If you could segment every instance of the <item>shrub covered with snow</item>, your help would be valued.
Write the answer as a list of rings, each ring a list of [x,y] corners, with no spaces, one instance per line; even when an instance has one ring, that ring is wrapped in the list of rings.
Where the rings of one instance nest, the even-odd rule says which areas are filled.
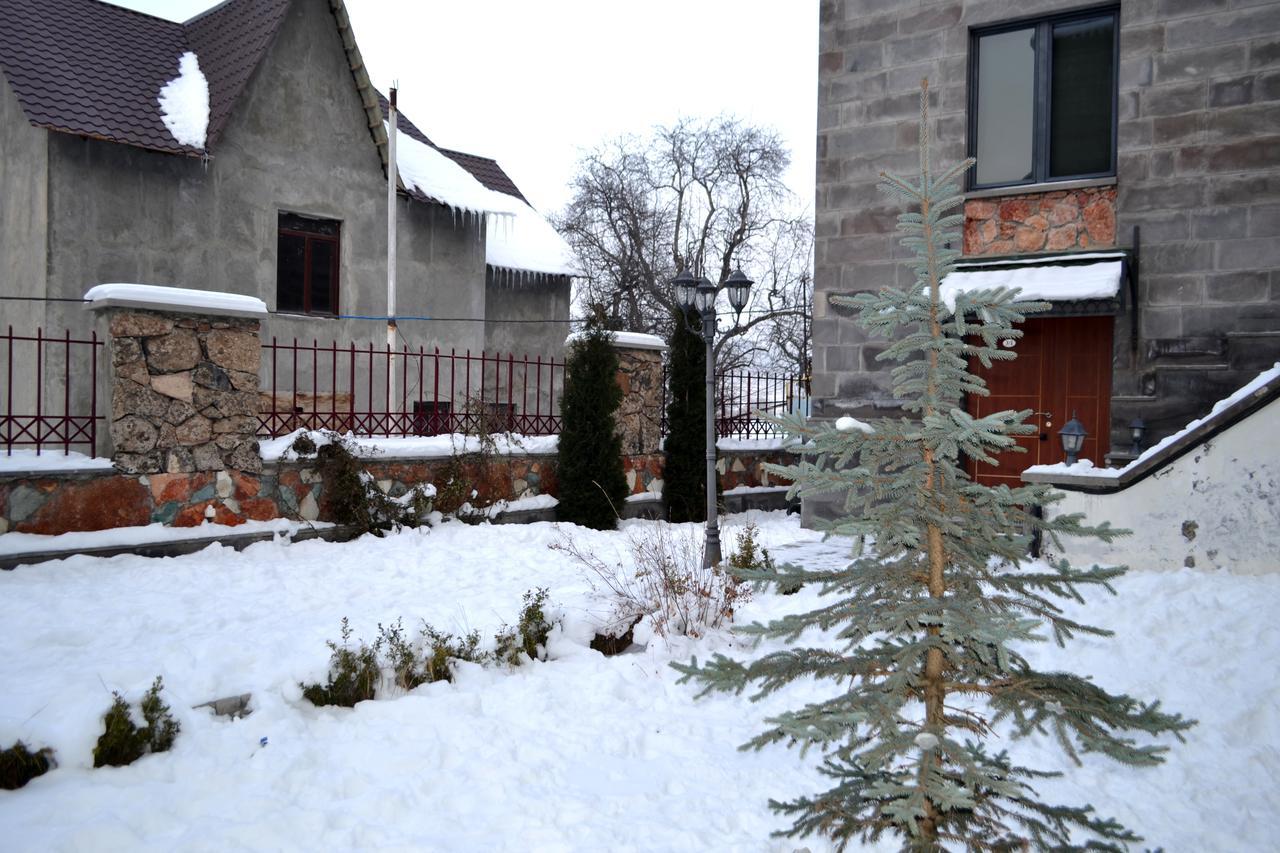
[[[95,767],[128,765],[147,754],[167,751],[172,747],[181,726],[173,717],[170,708],[160,697],[163,686],[162,678],[157,676],[151,687],[144,695],[139,705],[145,724],[139,727],[133,719],[131,706],[119,692],[115,692],[113,702],[103,719],[105,729],[93,751]]]
[[[13,790],[23,787],[32,779],[45,773],[53,766],[53,751],[47,748],[32,752],[20,739],[10,747],[0,751],[0,789]]]

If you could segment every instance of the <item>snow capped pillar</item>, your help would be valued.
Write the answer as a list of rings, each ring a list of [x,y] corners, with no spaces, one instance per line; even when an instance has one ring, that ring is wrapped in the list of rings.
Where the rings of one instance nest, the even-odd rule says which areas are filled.
[[[110,338],[110,414],[108,419],[114,466],[125,473],[146,474],[228,470],[250,472],[262,470],[257,442],[260,351],[260,319],[267,311],[261,300],[239,295],[135,284],[106,284],[92,288],[86,295],[91,310],[106,312]]]

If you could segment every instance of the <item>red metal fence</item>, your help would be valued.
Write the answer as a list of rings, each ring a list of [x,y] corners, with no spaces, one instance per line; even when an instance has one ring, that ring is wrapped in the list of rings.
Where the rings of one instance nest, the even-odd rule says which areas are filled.
[[[93,457],[97,448],[98,427],[103,418],[98,409],[97,378],[100,351],[104,344],[93,331],[88,339],[73,338],[69,329],[60,336],[44,336],[42,328],[36,328],[34,336],[15,334],[11,324],[0,338],[0,358],[4,359],[5,388],[3,392],[4,411],[0,416],[0,435],[6,455],[11,455],[15,449],[32,448],[38,453],[50,451],[66,453],[75,449]]]
[[[809,414],[809,385],[807,377],[801,375],[763,372],[736,371],[717,374],[715,381],[715,415],[716,433],[719,438],[733,438],[748,439],[782,437],[782,430],[763,417],[795,413]],[[667,428],[668,375],[664,368],[662,430],[665,436]]]
[[[564,384],[564,361],[552,358],[449,351],[352,344],[281,342],[274,338],[263,344],[262,397],[259,416],[261,436],[281,436],[299,428],[334,430],[362,435],[410,436],[460,432],[511,432],[529,435],[558,434],[561,424],[558,395]]]

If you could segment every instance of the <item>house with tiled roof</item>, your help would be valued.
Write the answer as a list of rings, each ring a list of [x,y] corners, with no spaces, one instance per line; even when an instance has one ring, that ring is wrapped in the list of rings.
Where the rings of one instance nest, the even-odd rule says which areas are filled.
[[[89,328],[90,318],[76,300],[99,282],[142,282],[260,297],[270,311],[263,336],[345,342],[383,339],[386,313],[388,113],[386,101],[370,83],[342,0],[230,0],[180,24],[94,0],[0,0],[0,294],[31,299],[4,302],[4,323],[53,330]],[[397,313],[403,333],[413,345],[558,353],[568,330],[571,260],[568,250],[495,160],[441,148],[401,113],[397,122]],[[501,323],[504,318],[541,319],[544,323]]]

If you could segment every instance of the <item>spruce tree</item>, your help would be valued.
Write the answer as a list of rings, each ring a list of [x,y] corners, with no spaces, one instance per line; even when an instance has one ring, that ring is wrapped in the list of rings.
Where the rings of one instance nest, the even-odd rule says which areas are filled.
[[[589,319],[585,330],[572,344],[566,361],[565,386],[561,401],[562,426],[558,450],[559,503],[557,518],[599,530],[613,529],[628,491],[622,460],[621,439],[615,428],[615,413],[621,402],[622,393],[617,381],[619,361],[609,333],[598,318]]]
[[[1111,633],[1067,619],[1055,599],[1083,600],[1083,589],[1109,585],[1125,568],[1075,569],[1062,560],[1051,565],[1027,559],[1030,535],[1113,537],[1122,533],[1106,524],[1086,528],[1079,513],[1042,520],[1029,510],[1062,498],[1042,485],[984,487],[968,477],[961,456],[991,464],[993,454],[1015,450],[1014,436],[1030,433],[1027,410],[972,418],[961,405],[967,393],[986,394],[983,380],[969,371],[970,358],[984,364],[1015,357],[998,342],[1021,336],[1014,324],[1045,305],[1016,302],[1016,291],[997,289],[958,295],[952,308],[940,296],[940,285],[959,253],[949,248],[963,219],[957,181],[971,161],[934,175],[930,162],[926,87],[921,99],[920,176],[915,181],[882,174],[881,189],[912,208],[898,218],[903,245],[914,254],[915,286],[834,300],[860,310],[859,322],[873,333],[893,340],[881,357],[898,364],[892,371],[894,391],[908,415],[838,428],[806,424],[800,416],[780,420],[791,433],[807,441],[800,463],[775,469],[796,482],[791,492],[806,496],[845,491],[844,515],[827,524],[828,530],[874,543],[843,569],[811,570],[795,566],[739,572],[750,581],[819,586],[824,595],[819,609],[742,629],[751,638],[784,638],[791,647],[746,663],[718,655],[706,664],[676,665],[707,692],[755,690],[756,699],[799,679],[831,679],[840,690],[828,699],[777,715],[744,749],[782,742],[822,750],[829,791],[770,805],[795,819],[787,835],[824,834],[843,846],[893,835],[908,850],[1122,850],[1138,836],[1089,807],[1050,804],[1039,800],[1033,781],[1056,774],[1018,765],[1008,752],[984,745],[1002,725],[1015,737],[1051,732],[1071,758],[1095,751],[1128,765],[1156,765],[1168,747],[1137,741],[1130,733],[1181,735],[1193,722],[1126,695],[1114,694],[1079,674],[1037,671],[1016,647],[1050,633],[1060,645],[1077,633]],[[810,627],[837,631],[837,648],[809,648],[795,642]]]
[[[696,311],[677,311],[669,344],[667,427],[664,446],[663,497],[669,520],[674,523],[706,521],[706,426],[705,343],[701,335],[701,320]]]

